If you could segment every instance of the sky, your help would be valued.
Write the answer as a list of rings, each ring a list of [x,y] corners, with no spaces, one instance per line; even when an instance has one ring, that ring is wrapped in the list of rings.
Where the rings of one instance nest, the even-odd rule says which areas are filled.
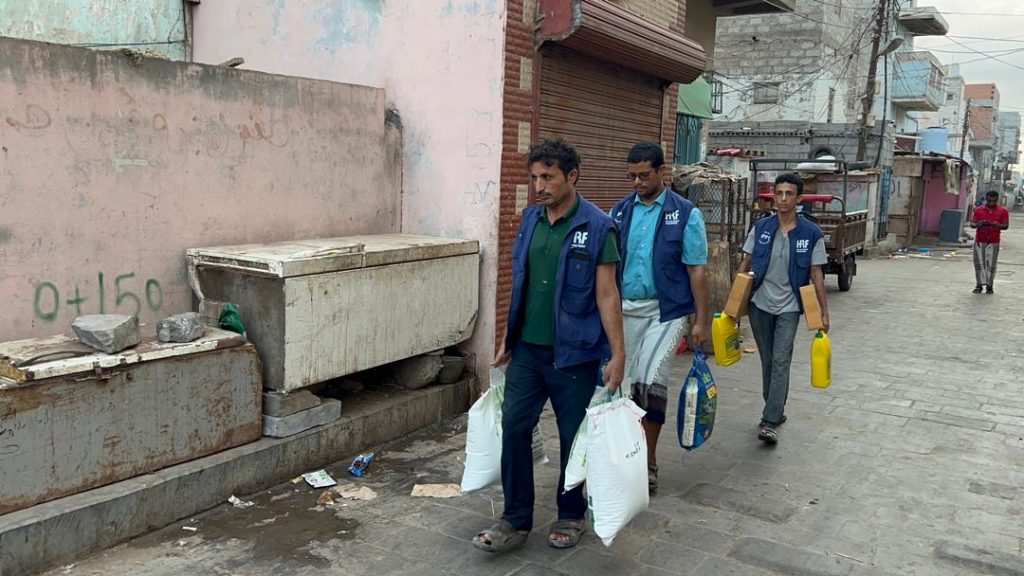
[[[918,0],[918,6],[933,6],[941,12],[949,25],[949,34],[945,37],[916,37],[914,43],[915,48],[930,50],[944,64],[961,63],[961,73],[967,83],[996,83],[1000,93],[1001,102],[1000,109],[1024,112],[1024,3],[1019,0]],[[1005,63],[986,58],[978,52],[997,57]]]

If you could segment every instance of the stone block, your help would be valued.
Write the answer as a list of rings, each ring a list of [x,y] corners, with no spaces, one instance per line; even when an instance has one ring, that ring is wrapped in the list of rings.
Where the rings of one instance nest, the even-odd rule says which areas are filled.
[[[307,390],[300,390],[289,392],[263,392],[263,414],[275,417],[283,417],[291,415],[301,411],[313,408],[321,404],[321,399]]]
[[[284,417],[264,416],[263,423],[263,435],[278,438],[282,438],[292,436],[309,429],[332,422],[340,418],[342,406],[340,400],[330,399],[323,399],[320,405]]]
[[[72,324],[72,328],[79,340],[89,346],[110,354],[115,353],[139,344],[141,340],[138,317],[134,316],[107,314],[87,315],[76,318]]]
[[[441,353],[429,353],[405,359],[389,365],[384,368],[386,372],[385,382],[392,385],[400,386],[410,389],[417,389],[426,386],[434,381],[441,370],[443,363]]]
[[[204,326],[200,314],[193,312],[179,314],[170,316],[159,321],[157,325],[157,337],[160,342],[173,342],[182,343],[194,341],[202,336],[204,332]]]
[[[935,555],[942,560],[985,574],[1004,576],[1024,576],[1024,567],[1019,556],[996,551],[985,550],[950,541],[940,541],[935,548]]]
[[[699,483],[685,494],[685,498],[694,503],[742,514],[767,521],[781,524],[789,520],[797,510],[795,506],[773,498],[746,493],[726,487],[704,483]]]
[[[730,551],[729,556],[747,564],[783,574],[794,576],[846,576],[851,571],[851,561],[830,558],[821,553],[795,548],[787,545],[758,538],[743,538]]]

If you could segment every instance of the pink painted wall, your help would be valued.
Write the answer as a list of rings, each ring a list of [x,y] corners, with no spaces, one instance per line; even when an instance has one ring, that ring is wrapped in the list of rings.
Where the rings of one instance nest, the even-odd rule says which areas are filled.
[[[965,178],[960,183],[959,194],[951,194],[947,192],[944,176],[944,162],[924,162],[922,170],[923,187],[924,186],[918,232],[921,234],[938,235],[942,211],[948,209],[957,209],[962,210],[966,207],[968,182]]]
[[[387,92],[388,106],[397,109],[403,125],[402,231],[480,240],[483,254],[480,314],[471,348],[478,354],[478,368],[493,355],[496,265],[501,145],[505,2],[501,0],[219,0],[200,4],[194,10],[194,58],[202,62],[221,62],[238,55],[245,59],[245,68],[382,87]]]
[[[399,226],[399,166],[390,165],[383,90],[152,59],[135,66],[121,54],[0,38],[0,277],[0,340],[66,332],[75,315],[100,312],[140,313],[144,322],[191,309],[191,294],[186,283],[184,251],[190,247],[365,233],[395,232]]]

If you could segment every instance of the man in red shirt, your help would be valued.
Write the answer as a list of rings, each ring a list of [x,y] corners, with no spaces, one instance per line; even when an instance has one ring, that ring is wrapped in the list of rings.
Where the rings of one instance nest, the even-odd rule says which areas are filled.
[[[975,269],[976,273],[976,286],[973,293],[981,293],[984,287],[987,294],[993,294],[993,286],[1000,243],[1001,231],[1007,229],[1009,225],[1009,214],[1007,209],[999,204],[999,193],[995,191],[989,191],[986,195],[986,203],[975,208],[970,226],[977,229],[973,251]]]

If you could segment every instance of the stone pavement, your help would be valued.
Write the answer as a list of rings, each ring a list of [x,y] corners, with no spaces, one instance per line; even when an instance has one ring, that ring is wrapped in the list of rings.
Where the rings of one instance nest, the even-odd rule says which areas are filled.
[[[376,500],[317,505],[320,491],[290,483],[247,497],[257,504],[244,510],[225,505],[202,516],[163,529],[51,574],[105,575],[140,574],[178,576],[182,574],[291,575],[319,574],[512,576],[608,574],[746,576],[789,574],[800,576],[1024,575],[1024,355],[1024,218],[1016,216],[1003,246],[995,296],[973,295],[973,270],[969,253],[863,261],[851,292],[839,293],[829,278],[833,328],[834,384],[825,392],[809,387],[810,332],[799,334],[788,411],[778,447],[765,447],[755,438],[761,405],[758,364],[755,354],[728,368],[713,367],[720,389],[719,414],[711,443],[685,458],[669,433],[660,446],[661,486],[649,509],[633,521],[608,549],[590,532],[578,548],[560,552],[546,546],[545,529],[554,516],[555,464],[538,467],[537,530],[524,548],[505,556],[490,556],[473,549],[468,540],[502,511],[500,490],[443,500],[408,497],[414,483],[459,482],[465,429],[464,418],[384,448],[360,484],[377,491]],[[543,421],[549,455],[558,449],[549,414]],[[341,463],[329,469],[340,482],[350,482]],[[689,358],[680,357],[674,374],[682,379]]]

